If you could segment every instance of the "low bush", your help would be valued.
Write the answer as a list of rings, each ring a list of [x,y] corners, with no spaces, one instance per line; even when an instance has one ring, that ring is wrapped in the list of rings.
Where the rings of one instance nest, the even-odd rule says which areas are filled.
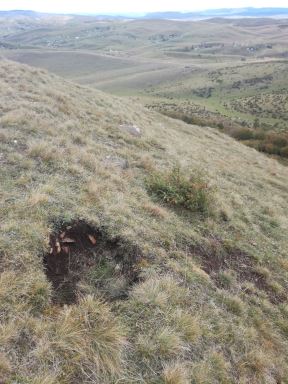
[[[288,146],[288,137],[284,137],[284,135],[279,134],[275,133],[271,133],[267,135],[267,140],[279,148],[282,148]]]
[[[212,194],[212,189],[199,171],[195,171],[189,178],[186,174],[179,166],[175,166],[172,170],[164,172],[153,172],[147,179],[147,187],[149,192],[165,203],[172,206],[185,208],[193,212],[199,212],[206,215],[210,210]]]
[[[254,133],[251,129],[247,128],[242,128],[235,130],[232,135],[235,139],[240,140],[249,140],[254,138]]]
[[[283,148],[281,148],[281,156],[286,157],[288,158],[288,145]]]
[[[269,132],[261,131],[260,129],[253,131],[247,128],[243,128],[232,132],[232,136],[236,139],[243,141],[245,141],[245,144],[258,150],[258,151],[266,153],[270,155],[275,155],[284,157],[288,157],[288,137],[286,133]]]

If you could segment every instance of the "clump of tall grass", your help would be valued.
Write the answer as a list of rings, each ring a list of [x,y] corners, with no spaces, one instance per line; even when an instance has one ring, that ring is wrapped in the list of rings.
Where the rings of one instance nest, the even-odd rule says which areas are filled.
[[[92,296],[88,296],[80,299],[78,305],[66,306],[61,310],[53,322],[48,322],[46,331],[43,327],[39,328],[43,335],[39,340],[34,354],[37,359],[39,364],[58,364],[64,377],[71,382],[77,379],[82,382],[89,376],[93,382],[114,382],[114,378],[121,372],[122,352],[126,344],[123,331],[114,315],[112,314],[108,305],[100,300]]]

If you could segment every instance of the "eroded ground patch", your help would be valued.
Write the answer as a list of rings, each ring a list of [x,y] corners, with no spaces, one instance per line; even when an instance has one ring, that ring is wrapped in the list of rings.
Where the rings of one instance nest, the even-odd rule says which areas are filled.
[[[275,291],[267,279],[267,277],[257,269],[257,261],[250,255],[244,251],[236,247],[232,247],[226,244],[221,238],[214,237],[209,240],[209,246],[204,248],[196,247],[194,251],[201,261],[203,269],[221,289],[223,286],[222,282],[219,277],[222,272],[229,270],[233,271],[240,283],[247,282],[253,283],[257,289],[266,293],[270,301],[274,304],[282,302],[286,300],[286,295]]]
[[[138,279],[139,268],[137,266],[142,257],[140,251],[122,242],[121,239],[109,239],[101,231],[96,229],[84,222],[80,221],[61,226],[59,230],[52,233],[49,240],[50,249],[48,253],[44,255],[43,261],[47,277],[52,284],[53,290],[53,302],[62,305],[76,303],[78,296],[82,293],[90,293],[96,291],[110,300],[125,298],[130,285],[139,280]]]

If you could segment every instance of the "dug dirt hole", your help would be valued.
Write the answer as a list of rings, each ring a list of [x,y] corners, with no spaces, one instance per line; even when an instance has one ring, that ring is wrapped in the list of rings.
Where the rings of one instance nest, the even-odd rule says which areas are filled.
[[[63,225],[50,235],[49,243],[50,249],[48,253],[44,255],[43,262],[46,275],[53,288],[53,302],[62,305],[75,303],[81,293],[99,293],[110,300],[122,299],[126,297],[129,289],[133,283],[139,280],[139,263],[142,257],[140,251],[134,247],[125,243],[119,239],[110,239],[101,231],[84,222],[79,221],[67,225]]]

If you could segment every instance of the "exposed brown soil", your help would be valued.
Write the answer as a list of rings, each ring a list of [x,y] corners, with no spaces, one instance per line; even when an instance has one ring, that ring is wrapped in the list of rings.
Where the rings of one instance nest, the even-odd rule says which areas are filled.
[[[108,239],[101,231],[96,229],[84,222],[78,221],[61,227],[58,231],[51,234],[49,242],[50,248],[49,253],[45,254],[43,260],[46,275],[53,287],[53,302],[59,304],[71,304],[76,302],[78,296],[81,292],[81,283],[102,294],[111,300],[123,298],[127,296],[127,291],[132,283],[138,280],[138,275],[139,271],[137,265],[142,256],[139,250],[127,245],[123,244],[120,239]]]
[[[219,272],[229,269],[235,271],[239,281],[247,281],[252,283],[260,290],[265,291],[268,296],[270,301],[275,304],[285,301],[286,297],[283,295],[275,293],[268,284],[266,278],[255,270],[256,264],[251,255],[237,248],[228,247],[220,238],[212,238],[210,241],[209,247],[202,248],[197,246],[193,251],[200,257],[204,271],[210,275],[210,276],[218,286],[222,286],[219,277]]]

